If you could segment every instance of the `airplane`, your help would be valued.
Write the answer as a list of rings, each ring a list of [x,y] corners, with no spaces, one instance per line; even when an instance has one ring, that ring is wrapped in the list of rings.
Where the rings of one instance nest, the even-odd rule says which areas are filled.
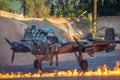
[[[79,48],[76,43],[74,42],[62,43],[57,37],[54,32],[52,28],[42,28],[36,29],[36,27],[34,26],[30,27],[32,28],[29,27],[26,29],[25,30],[24,38],[18,41],[11,42],[9,39],[5,38],[6,42],[11,46],[11,50],[13,51],[11,62],[13,63],[15,55],[15,53],[24,53],[31,52],[36,58],[33,63],[34,68],[37,69],[42,69],[42,61],[45,60],[50,60],[50,62],[51,60],[50,65],[52,65],[52,60],[55,53],[56,56],[56,60],[58,60],[58,55],[56,54],[59,54],[60,53],[60,54],[64,52],[65,53],[67,52],[65,51],[70,52],[74,52],[78,50],[78,47],[80,50],[80,48],[83,49],[81,47]],[[59,52],[59,53],[58,53],[57,49],[61,49],[64,45],[64,47],[67,46],[67,44],[69,48],[70,47],[68,50],[59,50]],[[79,60],[81,56],[82,56],[80,53],[79,58]],[[58,61],[55,62],[57,62],[56,64],[58,67]],[[45,39],[44,37],[47,35],[47,36]],[[48,39],[50,40],[48,43]],[[60,46],[61,44],[61,47],[58,47]],[[88,62],[86,61],[85,61],[86,63]],[[55,46],[58,45],[59,45],[59,46]],[[63,51],[61,52],[60,51]]]
[[[82,70],[87,70],[88,66],[88,62],[85,60],[83,60],[82,55],[83,52],[87,52],[89,54],[94,53],[99,51],[103,51],[105,50],[107,52],[113,51],[115,49],[116,43],[120,43],[120,40],[115,40],[115,33],[113,28],[107,28],[106,31],[105,40],[97,39],[93,39],[91,38],[86,41],[77,40],[77,39],[74,35],[73,38],[75,41],[76,42],[72,42],[62,43],[55,34],[53,29],[51,28],[40,28],[36,29],[36,26],[31,26],[33,27],[29,27],[26,29],[25,30],[24,38],[18,41],[12,42],[9,39],[5,38],[5,39],[10,46],[11,46],[11,49],[13,52],[11,61],[13,64],[15,53],[23,52],[21,53],[31,52],[36,58],[33,63],[34,68],[37,69],[42,69],[42,61],[45,60],[50,60],[50,67],[52,64],[53,57],[55,54],[56,58],[56,66],[58,66],[58,54],[62,54],[75,52],[74,53],[75,55],[79,66],[80,66]]]

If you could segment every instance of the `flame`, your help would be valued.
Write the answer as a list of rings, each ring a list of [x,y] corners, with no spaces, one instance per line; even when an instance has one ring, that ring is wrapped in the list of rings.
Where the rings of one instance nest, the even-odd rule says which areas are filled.
[[[103,66],[99,67],[98,66],[96,70],[89,69],[91,70],[85,71],[81,71],[77,69],[65,70],[67,71],[60,70],[62,71],[55,70],[51,72],[43,72],[39,70],[35,73],[27,72],[29,73],[25,73],[18,71],[20,72],[13,73],[15,72],[5,73],[0,73],[0,79],[16,78],[46,78],[61,77],[74,77],[89,76],[120,76],[120,61],[116,61],[116,65],[113,69],[109,69],[105,63]]]

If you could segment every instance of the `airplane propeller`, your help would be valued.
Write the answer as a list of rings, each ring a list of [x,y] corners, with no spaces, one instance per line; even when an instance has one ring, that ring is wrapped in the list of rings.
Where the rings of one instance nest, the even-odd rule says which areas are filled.
[[[33,44],[36,48],[40,50],[40,48],[34,40],[32,40]]]
[[[12,63],[13,63],[15,54],[14,50],[13,52],[11,62]]]
[[[6,43],[7,41],[9,45],[12,46],[12,42],[10,41],[6,38],[5,37]]]
[[[14,59],[15,53],[13,48],[11,48],[13,52],[12,54],[11,63],[13,63]],[[5,37],[6,42],[11,46],[13,46],[13,43],[9,40],[6,38]]]

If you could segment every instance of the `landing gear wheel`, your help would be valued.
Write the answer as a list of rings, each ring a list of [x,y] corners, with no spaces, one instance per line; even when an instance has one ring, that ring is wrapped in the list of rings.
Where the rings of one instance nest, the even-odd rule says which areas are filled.
[[[33,64],[34,68],[37,69],[38,67],[39,61],[36,59]]]
[[[81,68],[81,70],[86,71],[88,67],[88,62],[85,60],[81,60],[79,64],[79,65]]]
[[[115,50],[116,44],[111,44],[113,45],[109,45],[105,50],[106,53],[110,52]]]
[[[37,69],[41,69],[41,64],[40,66],[39,60],[36,59],[33,64],[34,68]]]

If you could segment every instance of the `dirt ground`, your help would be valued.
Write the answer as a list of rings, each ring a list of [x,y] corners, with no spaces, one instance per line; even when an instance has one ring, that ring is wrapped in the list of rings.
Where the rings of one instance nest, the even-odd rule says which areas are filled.
[[[97,66],[102,67],[103,67],[104,64],[106,64],[108,68],[108,69],[113,70],[115,66],[116,61],[120,61],[120,57],[119,57],[120,55],[119,50],[114,51],[109,53],[101,52],[96,53],[92,59],[87,59],[89,66],[88,65],[88,70],[95,70],[99,67]],[[99,76],[95,75],[97,76],[93,76],[85,77],[87,76],[75,77],[61,77],[45,78],[22,78],[16,79],[18,78],[9,79],[12,80],[17,80],[15,79],[20,80],[120,80],[120,76],[101,76],[97,75]],[[56,67],[55,63],[54,62],[52,66],[49,66],[49,64],[45,63],[42,65],[42,71],[45,72],[49,72],[47,73],[58,70],[59,71],[65,71],[69,70],[76,69],[79,71],[81,71],[81,69],[77,63],[77,61],[75,60],[71,60],[73,61],[67,61],[61,62],[59,63],[59,67]],[[7,73],[12,72],[17,73],[15,72],[21,71],[23,73],[27,73],[31,72],[32,73],[36,73],[37,71],[37,70],[33,68],[32,64],[28,64],[30,65],[21,65],[11,66],[7,67],[9,66],[1,67],[0,65],[0,73]],[[97,71],[96,72],[97,74]]]

